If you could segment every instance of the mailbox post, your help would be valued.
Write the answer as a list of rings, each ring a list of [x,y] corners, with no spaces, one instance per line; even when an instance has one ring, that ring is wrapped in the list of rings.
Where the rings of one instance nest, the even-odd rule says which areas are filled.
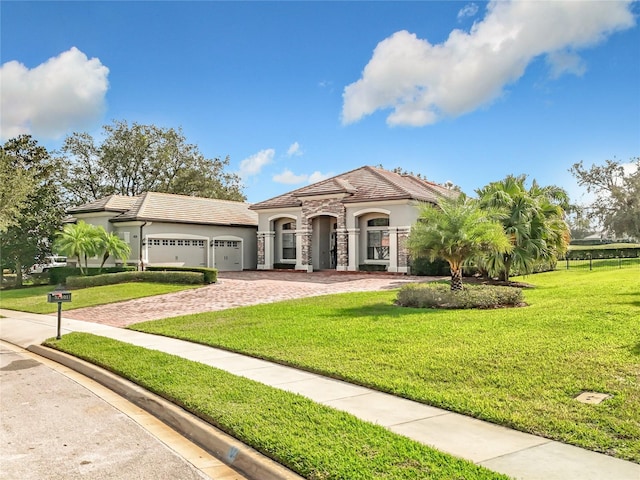
[[[57,288],[52,292],[48,292],[48,303],[58,303],[57,318],[57,334],[56,339],[61,339],[61,322],[62,302],[71,302],[71,292]]]

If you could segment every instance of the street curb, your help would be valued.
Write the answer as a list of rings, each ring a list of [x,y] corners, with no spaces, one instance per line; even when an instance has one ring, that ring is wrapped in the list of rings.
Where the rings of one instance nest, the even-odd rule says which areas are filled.
[[[250,479],[257,480],[303,480],[303,478],[290,470],[180,407],[130,381],[116,375],[95,365],[63,352],[39,345],[30,345],[26,350],[66,366],[103,385],[154,416],[186,438],[200,446],[211,454]]]

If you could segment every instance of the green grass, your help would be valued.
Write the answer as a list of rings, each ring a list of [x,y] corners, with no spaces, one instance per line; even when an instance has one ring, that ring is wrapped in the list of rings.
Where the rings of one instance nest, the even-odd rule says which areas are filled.
[[[508,478],[466,461],[453,457],[391,432],[382,427],[362,421],[351,415],[316,403],[302,396],[277,389],[195,362],[171,355],[88,334],[73,333],[64,336],[60,341],[50,340],[47,344],[102,366],[180,405],[228,433],[309,479],[325,480],[334,479],[356,480],[361,479],[459,479],[472,480]]]
[[[63,305],[63,310],[68,310],[118,302],[138,298],[175,292],[190,288],[202,287],[199,285],[187,285],[165,284],[146,282],[133,282],[120,284],[72,290],[72,301]],[[40,314],[53,313],[57,311],[57,303],[47,303],[47,294],[56,288],[48,285],[44,286],[4,290],[0,290],[0,308]]]
[[[640,267],[640,257],[634,258],[624,258],[602,259],[595,258],[591,260],[579,260],[569,259],[569,270],[574,269],[587,269],[585,270],[603,268],[612,269],[635,268],[636,275],[638,275],[638,270]],[[559,270],[567,269],[567,263],[565,260],[561,260],[556,264],[556,269]]]
[[[510,427],[640,463],[640,277],[635,269],[592,271],[556,271],[524,278],[538,287],[524,291],[528,307],[496,310],[423,310],[393,306],[396,292],[370,292],[327,296],[188,316],[133,325],[133,329],[200,342],[307,369]],[[614,396],[600,405],[584,405],[573,399],[583,391],[605,392]]]
[[[569,251],[588,250],[613,250],[629,248],[640,248],[640,243],[612,243],[614,244],[594,245],[569,245]]]

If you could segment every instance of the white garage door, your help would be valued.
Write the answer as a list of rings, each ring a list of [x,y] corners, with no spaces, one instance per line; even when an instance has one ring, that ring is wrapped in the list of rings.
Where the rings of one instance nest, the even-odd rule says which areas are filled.
[[[242,244],[241,241],[215,240],[214,243],[214,267],[221,271],[242,271],[242,252],[241,248]]]
[[[149,241],[148,247],[149,263],[153,265],[157,264],[175,266],[206,266],[206,240],[200,240],[179,239],[171,238],[154,238]]]

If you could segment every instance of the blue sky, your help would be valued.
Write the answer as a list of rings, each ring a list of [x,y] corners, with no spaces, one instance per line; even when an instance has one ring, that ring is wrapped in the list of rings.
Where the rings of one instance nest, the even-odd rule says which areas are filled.
[[[1,1],[2,141],[19,133],[29,133],[50,149],[59,148],[65,135],[82,130],[100,138],[101,126],[117,119],[181,129],[206,157],[231,157],[231,170],[242,174],[248,200],[254,203],[362,165],[381,165],[420,173],[436,183],[451,181],[468,193],[508,174],[527,174],[544,185],[555,184],[566,188],[577,201],[580,193],[567,169],[580,159],[589,165],[615,157],[624,162],[640,154],[640,4],[626,1],[427,2],[57,2]]]

